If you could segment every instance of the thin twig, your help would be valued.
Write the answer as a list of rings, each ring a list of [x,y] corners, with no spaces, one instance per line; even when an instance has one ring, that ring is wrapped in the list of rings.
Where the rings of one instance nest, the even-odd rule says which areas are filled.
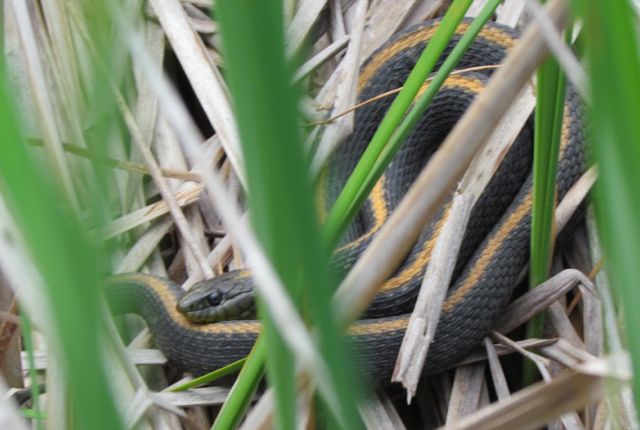
[[[328,124],[349,113],[381,99],[394,95],[400,92],[403,87],[399,87],[379,94],[356,104],[349,108],[340,112],[325,120],[313,122],[308,124],[312,126],[317,125],[323,125]],[[450,73],[450,75],[457,75],[475,71],[489,70],[499,68],[501,65],[486,65],[482,66],[478,66],[455,70]],[[420,90],[421,93],[426,88],[433,77],[428,77],[424,85]]]
[[[549,372],[547,370],[550,364],[549,360],[537,354],[531,352],[523,348],[515,342],[503,335],[496,331],[492,331],[491,336],[494,340],[503,344],[508,347],[512,348],[519,353],[533,362],[537,367],[540,373],[545,381],[550,381],[551,379]]]
[[[131,172],[149,175],[149,169],[143,164],[120,160],[110,157],[99,156],[79,146],[72,144],[67,143],[63,144],[64,151],[84,158],[98,162],[113,168]],[[161,174],[167,178],[179,179],[188,181],[201,182],[199,175],[188,171],[177,169],[171,169],[161,168]],[[33,138],[30,143],[37,147],[43,146],[42,142]]]
[[[495,346],[489,337],[485,337],[483,341],[488,360],[490,370],[495,390],[498,400],[503,400],[510,396],[510,393],[506,378],[498,357]]]

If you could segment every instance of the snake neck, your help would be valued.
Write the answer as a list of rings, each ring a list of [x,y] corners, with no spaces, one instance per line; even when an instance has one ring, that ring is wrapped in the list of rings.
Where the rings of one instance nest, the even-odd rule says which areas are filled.
[[[115,315],[126,314],[137,314],[145,320],[153,333],[158,326],[166,327],[167,323],[173,321],[180,321],[185,318],[174,308],[178,299],[184,293],[177,285],[170,281],[143,274],[126,274],[112,277],[108,279],[104,291],[111,310]]]
[[[260,323],[255,321],[230,321],[213,324],[194,324],[176,310],[176,302],[183,295],[183,291],[171,281],[144,274],[126,274],[109,278],[104,289],[107,300],[114,314],[132,313],[141,316],[148,325],[156,347],[162,351],[169,361],[184,370],[200,375],[225,366],[247,355],[251,349],[260,330]]]

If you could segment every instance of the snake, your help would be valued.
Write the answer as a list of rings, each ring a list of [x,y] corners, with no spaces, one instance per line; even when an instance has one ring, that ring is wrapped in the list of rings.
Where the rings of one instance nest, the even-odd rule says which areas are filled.
[[[532,158],[533,118],[530,118],[508,151],[472,210],[437,327],[423,371],[426,375],[441,372],[456,365],[481,342],[508,303],[529,254],[532,196]],[[249,353],[261,330],[261,322],[255,319],[252,277],[247,270],[228,272],[199,284],[186,293],[170,280],[142,273],[116,275],[107,280],[107,298],[115,314],[134,313],[143,317],[149,327],[156,345],[178,367],[196,374],[202,374],[222,367],[244,357]],[[430,157],[490,78],[492,72],[502,61],[517,40],[517,32],[510,27],[490,22],[482,29],[437,94],[424,115],[378,181],[331,259],[331,269],[342,273],[350,268],[374,238]],[[400,267],[379,289],[377,295],[362,317],[347,330],[347,340],[365,374],[378,381],[389,380],[432,251],[451,206],[450,198],[423,231]],[[353,170],[392,101],[392,97],[375,97],[401,87],[423,50],[438,28],[439,20],[430,20],[416,25],[390,38],[363,63],[357,85],[358,101],[371,101],[356,111],[353,134],[333,154],[325,171],[325,205],[331,204]],[[559,202],[585,170],[584,133],[585,114],[581,100],[572,86],[568,85],[565,100],[557,175],[557,197]],[[436,65],[436,71],[470,25],[470,21],[465,19],[459,25]]]

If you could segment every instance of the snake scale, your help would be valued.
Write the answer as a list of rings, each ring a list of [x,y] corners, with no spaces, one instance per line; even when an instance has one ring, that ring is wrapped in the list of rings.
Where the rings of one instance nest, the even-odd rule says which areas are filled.
[[[531,211],[532,118],[530,119],[510,149],[473,210],[435,336],[424,369],[426,373],[438,372],[454,365],[474,348],[490,329],[509,299],[518,275],[528,258]],[[136,313],[146,319],[157,345],[170,360],[186,370],[199,374],[219,368],[247,355],[262,327],[259,321],[250,318],[252,306],[245,293],[252,288],[250,275],[242,271],[230,272],[198,286],[186,294],[170,281],[143,274],[117,275],[108,281],[107,296],[115,313]],[[491,66],[499,65],[516,40],[516,33],[508,27],[489,22],[483,29],[457,66],[458,70],[488,66],[485,70],[451,74],[424,116],[378,182],[340,247],[332,257],[332,266],[344,270],[350,267],[382,226],[429,158],[490,78]],[[400,268],[384,284],[364,316],[348,330],[348,339],[358,352],[358,361],[366,373],[378,380],[388,380],[433,246],[449,208],[447,203],[424,231]],[[396,35],[371,55],[362,67],[358,85],[358,100],[363,101],[401,86],[437,27],[438,21],[428,21]],[[329,163],[327,195],[333,199],[359,159],[393,98],[383,97],[356,110],[354,134],[335,153]],[[585,169],[583,122],[584,114],[576,92],[569,86],[566,97],[557,180],[557,193],[560,201]],[[439,66],[469,26],[469,21],[463,21],[440,59]]]

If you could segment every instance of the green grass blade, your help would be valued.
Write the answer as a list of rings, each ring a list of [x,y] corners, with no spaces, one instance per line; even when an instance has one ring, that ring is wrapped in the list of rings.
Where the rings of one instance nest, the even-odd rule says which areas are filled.
[[[264,364],[267,358],[267,344],[263,336],[260,336],[255,343],[250,355],[247,359],[233,387],[215,420],[213,427],[214,430],[222,430],[235,428],[239,423],[254,394],[257,387],[257,383],[263,375],[264,369]]]
[[[640,60],[638,56],[638,47],[636,12],[628,0],[574,0],[576,14],[584,18],[585,45],[588,59],[592,99],[592,109],[590,120],[592,124],[593,154],[599,166],[599,181],[597,185],[595,199],[598,221],[607,257],[608,272],[621,300],[634,375],[633,386],[636,410],[640,410],[640,318],[640,291],[637,286],[640,275],[640,222],[640,200],[637,193],[640,188],[640,123],[637,119],[640,115]]]
[[[118,429],[122,427],[113,399],[110,394],[108,378],[105,373],[102,343],[104,339],[100,318],[99,293],[99,261],[97,251],[82,233],[79,222],[71,213],[59,189],[51,185],[57,183],[46,175],[42,165],[35,162],[17,128],[17,121],[4,85],[4,76],[0,75],[0,187],[8,206],[11,211],[33,261],[47,288],[44,292],[51,309],[59,344],[57,349],[70,390],[70,397],[75,417],[84,428],[101,429]]]
[[[319,348],[327,363],[331,380],[329,384],[336,389],[337,403],[343,407],[337,419],[350,429],[361,426],[355,406],[352,372],[348,370],[346,353],[329,304],[332,289],[326,267],[328,254],[322,245],[319,227],[313,204],[313,189],[308,167],[309,161],[302,144],[302,137],[299,130],[296,93],[291,86],[291,71],[285,60],[283,26],[281,5],[277,2],[238,2],[223,0],[215,4],[221,28],[229,86],[233,97],[247,173],[247,185],[252,225],[259,239],[292,297],[301,298],[303,289],[309,303],[314,303],[308,312],[319,331]],[[275,334],[267,312],[262,312],[269,355],[267,366],[269,381],[275,390],[277,407],[277,428],[294,428],[295,385],[293,360],[289,351]]]
[[[564,102],[566,90],[566,79],[557,62],[554,58],[550,58],[539,68],[537,75],[537,96],[535,113],[534,136],[533,193],[530,252],[530,287],[533,288],[546,280],[548,276],[553,249],[553,242],[554,214],[556,203],[556,177],[564,108]],[[536,338],[542,335],[543,316],[537,316],[529,323],[527,337]],[[533,379],[534,366],[527,362],[524,372],[525,383],[530,383]]]
[[[325,239],[330,249],[334,247],[364,201],[363,196],[367,196],[376,184],[369,175],[379,157],[380,153],[384,150],[396,128],[400,124],[418,92],[433,69],[437,60],[446,47],[472,0],[455,0],[448,9],[431,41],[421,55],[400,91],[389,108],[356,168],[345,185],[328,215],[324,228]]]
[[[240,371],[243,367],[247,359],[241,359],[221,368],[198,377],[177,386],[172,387],[166,391],[175,392],[179,392],[194,388],[199,387]],[[258,345],[258,341],[256,341],[256,345]]]
[[[20,412],[25,418],[30,419],[42,421],[44,421],[48,418],[44,412],[39,412],[35,409],[26,409],[22,408],[21,407]]]
[[[552,234],[555,205],[556,201],[555,190],[557,168],[563,117],[566,82],[565,76],[562,72],[556,60],[551,58],[546,61],[538,72],[538,91],[535,118],[534,145],[533,188],[532,228],[531,241],[531,260],[530,283],[532,287],[544,282],[548,276],[550,261],[553,249]]]

